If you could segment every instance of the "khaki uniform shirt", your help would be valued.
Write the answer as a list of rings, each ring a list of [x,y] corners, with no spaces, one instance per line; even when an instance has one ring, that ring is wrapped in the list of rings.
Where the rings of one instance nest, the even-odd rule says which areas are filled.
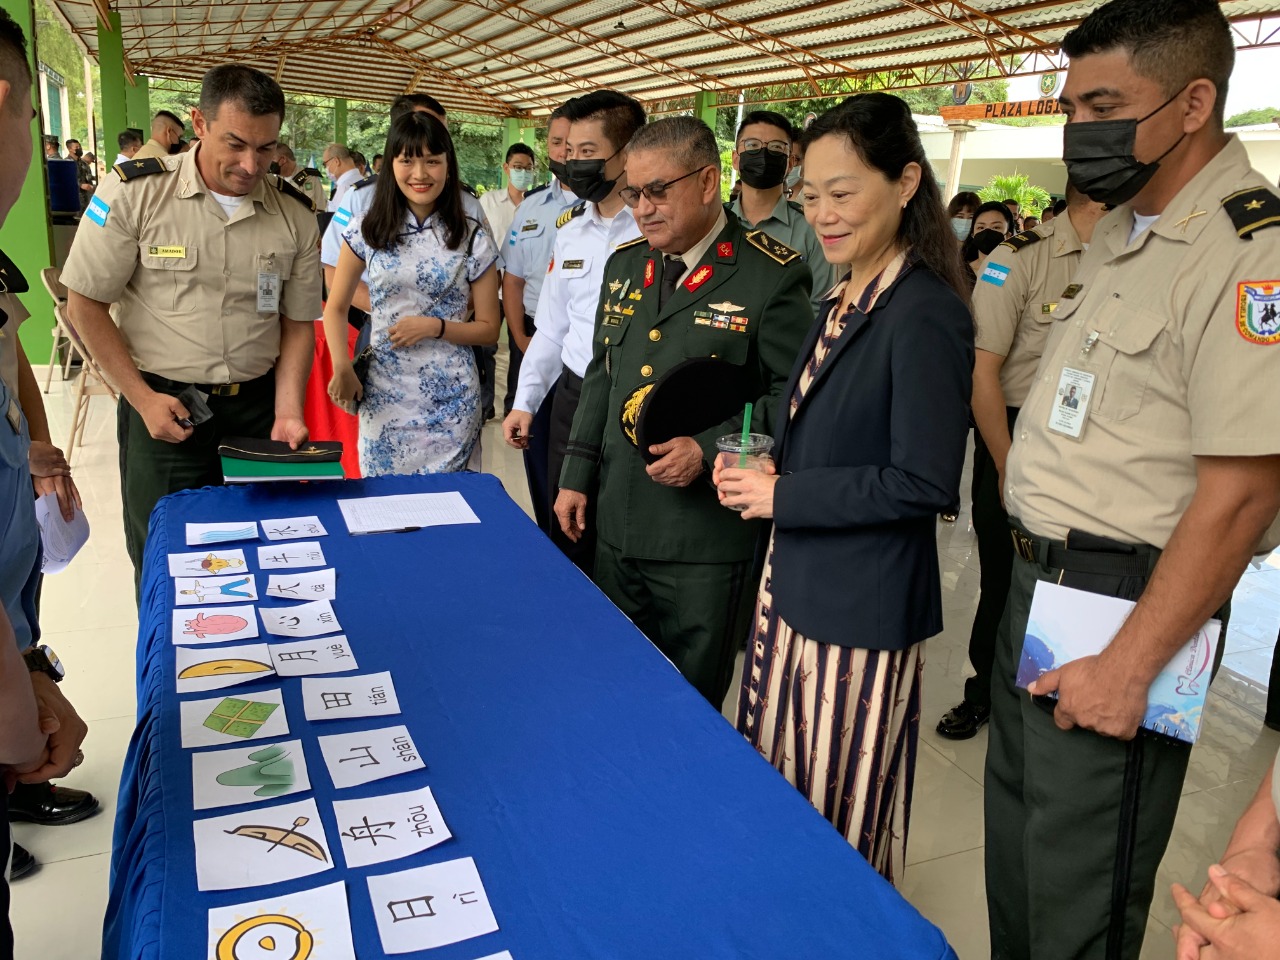
[[[1233,136],[1223,150],[1178,193],[1151,228],[1129,243],[1134,217],[1130,206],[1120,206],[1099,224],[1074,281],[1060,296],[1046,350],[1019,419],[1008,464],[1005,504],[1032,534],[1062,540],[1070,529],[1164,548],[1195,492],[1197,456],[1258,456],[1280,454],[1280,418],[1269,415],[1280,376],[1280,227],[1280,201],[1261,174],[1251,168],[1243,145]],[[1083,430],[1077,440],[1048,428],[1049,420],[1065,389],[1064,369],[1093,375],[1081,401]],[[1275,523],[1258,547],[1269,551],[1280,542],[1280,523]],[[1249,233],[1245,218],[1264,228]],[[1237,213],[1229,216],[1223,201],[1231,201]]]
[[[1084,248],[1068,217],[1064,215],[1001,244],[988,258],[978,278],[972,297],[976,348],[1005,357],[999,379],[1008,407],[1021,407],[1030,388],[1052,324],[1052,315],[1059,297],[1074,276]]]
[[[152,137],[138,150],[133,159],[138,160],[151,157],[159,159],[162,159],[170,155],[167,147],[161,144]]]
[[[281,318],[310,323],[322,313],[317,221],[308,204],[286,191],[280,179],[269,174],[248,194],[230,220],[198,174],[199,145],[187,153],[157,161],[165,171],[122,181],[115,172],[106,175],[81,223],[60,280],[69,288],[91,299],[115,304],[113,314],[138,369],[182,382],[221,384],[250,380],[270,372],[279,354]],[[278,289],[278,307],[260,299],[260,286]]]

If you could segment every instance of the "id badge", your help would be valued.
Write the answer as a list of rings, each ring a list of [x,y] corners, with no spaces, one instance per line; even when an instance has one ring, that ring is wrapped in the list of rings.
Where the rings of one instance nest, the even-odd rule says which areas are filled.
[[[257,276],[257,311],[262,312],[271,312],[275,313],[279,311],[281,279],[279,274],[271,272],[260,271]]]
[[[1086,368],[1066,366],[1062,370],[1047,424],[1049,430],[1077,440],[1081,438],[1087,419],[1087,414],[1097,376]]]

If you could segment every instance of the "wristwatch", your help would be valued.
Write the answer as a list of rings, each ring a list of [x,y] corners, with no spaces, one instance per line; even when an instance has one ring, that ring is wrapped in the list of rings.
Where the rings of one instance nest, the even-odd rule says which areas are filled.
[[[56,683],[60,683],[65,675],[65,669],[54,651],[47,645],[42,644],[31,648],[22,654],[29,671],[33,673],[42,673],[46,675]]]

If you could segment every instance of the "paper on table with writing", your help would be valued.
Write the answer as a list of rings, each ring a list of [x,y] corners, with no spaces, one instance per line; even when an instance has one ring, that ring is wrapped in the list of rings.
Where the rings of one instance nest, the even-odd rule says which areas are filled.
[[[320,569],[287,574],[269,574],[266,595],[283,599],[300,600],[336,599],[336,572],[334,568]]]
[[[390,874],[369,877],[367,883],[383,949],[388,954],[408,953],[446,945],[497,931],[499,927],[490,905],[474,860],[468,857]]]
[[[406,726],[398,725],[378,729],[319,737],[319,744],[335,788],[347,788],[425,768],[425,764]]]
[[[371,533],[403,530],[408,528],[471,523],[480,523],[479,519],[459,491],[441,493],[402,495],[339,500],[338,504],[350,533]]]
[[[244,550],[238,549],[216,549],[185,553],[175,553],[168,556],[168,566],[170,577],[197,577],[226,576],[247,572]]]
[[[272,958],[300,960],[355,960],[345,884],[340,881],[322,887],[255,901],[210,909],[208,913],[208,957],[217,960],[268,960]]]
[[[413,791],[363,799],[334,801],[334,812],[347,867],[361,867],[411,856],[441,843],[451,837],[430,788],[424,787]]]
[[[253,604],[198,609],[178,609],[173,612],[172,638],[174,645],[200,645],[255,638],[259,636],[258,622]]]
[[[179,702],[182,745],[187,748],[235,744],[253,740],[287,736],[289,727],[279,688],[231,696]]]
[[[307,791],[311,788],[304,751],[300,739],[272,743],[255,743],[251,745],[227,749],[192,752],[193,804],[196,810],[263,802],[287,795]]]
[[[308,720],[345,719],[360,717],[397,715],[400,711],[391,674],[385,671],[379,673],[339,677],[305,678],[301,681],[305,716]]]
[[[286,607],[258,608],[265,630],[272,635],[305,638],[338,632],[342,629],[330,602],[324,599]]]
[[[347,638],[342,634],[325,637],[270,645],[270,655],[279,676],[308,676],[343,672],[357,669],[358,665]]]
[[[180,577],[175,579],[175,605],[180,606],[200,605],[210,603],[234,603],[238,601],[258,599],[255,575],[246,573],[225,577],[215,576],[206,576],[190,578]]]
[[[64,520],[55,493],[48,493],[35,500],[36,519],[41,533],[42,547],[42,573],[53,574],[64,570],[88,540],[90,533],[87,517],[79,506],[73,505],[74,515],[70,522]]]
[[[314,567],[324,566],[326,562],[323,551],[318,542],[312,541],[292,541],[258,547],[258,564],[263,570]]]
[[[271,656],[265,643],[221,647],[179,647],[176,652],[177,693],[182,694],[208,691],[273,676],[275,672]]]
[[[269,541],[294,540],[308,537],[327,536],[327,531],[317,516],[313,516],[299,517],[260,521],[263,532]]]
[[[252,807],[227,815],[194,821],[197,888],[202,891],[233,889],[259,886],[296,879],[331,869],[334,864],[315,799],[308,799],[281,805]]]
[[[250,520],[244,521],[201,523],[186,523],[185,528],[186,543],[190,546],[214,545],[245,540],[259,540],[257,523]]]

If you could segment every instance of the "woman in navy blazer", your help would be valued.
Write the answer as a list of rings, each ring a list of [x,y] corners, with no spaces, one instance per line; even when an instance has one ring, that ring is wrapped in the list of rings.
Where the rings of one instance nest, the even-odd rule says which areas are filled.
[[[818,119],[805,135],[803,202],[829,262],[845,265],[845,279],[832,290],[798,359],[786,392],[791,410],[779,427],[774,452],[777,467],[759,471],[717,467],[715,478],[723,504],[774,522],[757,604],[755,630],[738,702],[738,728],[891,881],[902,874],[919,726],[923,641],[943,628],[935,529],[938,514],[957,501],[969,422],[974,337],[965,284],[940,195],[906,103],[888,94],[853,96]]]

